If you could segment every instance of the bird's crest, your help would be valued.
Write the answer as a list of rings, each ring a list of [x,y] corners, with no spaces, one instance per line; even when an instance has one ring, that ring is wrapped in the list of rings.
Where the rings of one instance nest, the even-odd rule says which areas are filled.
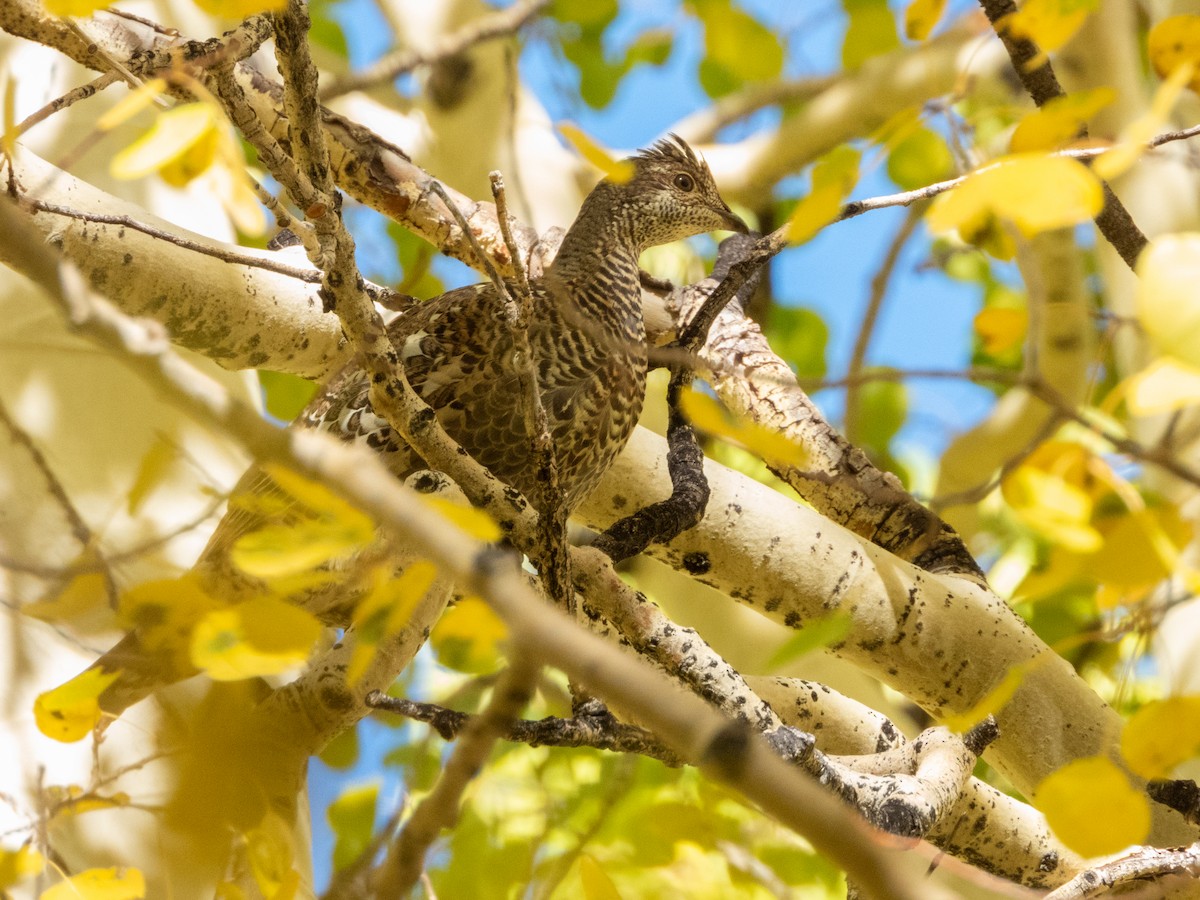
[[[655,142],[649,147],[636,152],[634,158],[646,161],[681,162],[691,166],[700,171],[708,171],[707,165],[683,139],[673,132]]]

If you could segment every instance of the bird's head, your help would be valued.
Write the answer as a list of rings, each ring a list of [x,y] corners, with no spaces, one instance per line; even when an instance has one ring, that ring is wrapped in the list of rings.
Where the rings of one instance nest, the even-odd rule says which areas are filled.
[[[747,227],[722,199],[706,162],[681,138],[674,134],[669,135],[629,158],[635,170],[632,178],[616,186],[622,196],[622,204],[633,228],[634,240],[643,248],[717,230],[730,230],[746,234]]]

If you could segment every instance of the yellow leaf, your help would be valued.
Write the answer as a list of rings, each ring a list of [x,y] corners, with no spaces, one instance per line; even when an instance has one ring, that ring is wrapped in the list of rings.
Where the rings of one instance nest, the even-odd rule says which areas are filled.
[[[274,12],[283,10],[286,6],[288,0],[195,0],[197,6],[206,13],[216,16],[233,19],[242,19],[260,12]]]
[[[296,851],[292,832],[279,814],[269,810],[257,826],[245,833],[247,855],[252,873],[262,896],[271,900],[290,900],[295,897],[299,886],[299,876],[294,867]]]
[[[108,131],[126,122],[138,113],[154,104],[168,86],[163,78],[153,78],[144,82],[128,93],[97,119],[96,126],[99,130]]]
[[[803,466],[808,462],[808,455],[805,450],[778,433],[752,422],[735,422],[730,419],[722,406],[715,400],[707,395],[694,390],[687,390],[680,396],[680,406],[685,415],[696,428],[712,435],[732,441],[774,463],[782,465]]]
[[[1111,181],[1129,169],[1147,150],[1147,142],[1160,130],[1168,118],[1183,89],[1192,78],[1195,67],[1189,62],[1176,69],[1157,89],[1150,108],[1123,129],[1119,140],[1113,148],[1093,160],[1092,169],[1096,176],[1107,181]]]
[[[195,623],[215,609],[223,605],[204,590],[196,576],[189,573],[177,578],[146,582],[129,589],[119,599],[119,609],[122,620],[131,628],[137,628],[142,645],[151,653],[167,652],[184,658],[188,655],[189,636]]]
[[[1088,576],[1108,590],[1099,599],[1107,600],[1102,606],[1138,599],[1161,581],[1176,572],[1179,565],[1181,549],[1191,540],[1192,528],[1173,504],[1165,503],[1157,506],[1131,510],[1099,520],[1094,524],[1104,539],[1104,547],[1087,561],[1086,568]]]
[[[79,618],[107,607],[108,601],[107,580],[103,572],[83,572],[73,577],[59,592],[51,597],[21,606],[21,611],[28,616],[44,621],[68,621]]]
[[[415,608],[431,587],[437,574],[436,566],[427,561],[421,560],[413,563],[397,576],[393,576],[391,566],[383,566],[376,570],[374,585],[355,609],[354,618],[356,641],[347,670],[347,680],[352,684],[357,683],[365,673],[378,645],[387,638],[400,632],[409,621]]]
[[[3,118],[2,125],[3,133],[0,137],[0,150],[6,156],[11,158],[15,154],[16,140],[16,130],[17,122],[15,117],[16,101],[17,78],[10,72],[5,79],[3,97]]]
[[[1163,353],[1172,356],[1194,368],[1200,367],[1200,293],[1196,289],[1200,275],[1200,233],[1190,233],[1166,235],[1153,239],[1137,260],[1136,270],[1139,277],[1136,295],[1136,314],[1146,332]]]
[[[54,15],[65,17],[69,16],[82,17],[90,16],[95,11],[106,8],[111,5],[111,0],[46,0],[45,5],[47,10]]]
[[[973,323],[975,332],[980,338],[984,351],[990,355],[997,356],[1020,345],[1026,334],[1028,326],[1028,311],[1022,308],[996,307],[983,308],[976,316]]]
[[[1130,378],[1125,384],[1126,401],[1130,412],[1138,417],[1171,412],[1200,404],[1200,369],[1169,357],[1161,357],[1155,359],[1143,370]]]
[[[582,854],[579,859],[579,871],[583,893],[585,900],[621,900],[621,894],[597,860],[589,854]]]
[[[0,848],[0,891],[6,891],[27,877],[40,873],[43,869],[45,864],[44,858],[27,844],[14,851],[4,848]]]
[[[225,122],[214,103],[194,102],[180,105],[160,113],[149,131],[113,157],[110,167],[111,174],[118,179],[136,179],[157,171],[171,184],[181,186],[212,164]]]
[[[479,674],[494,671],[500,664],[500,644],[507,636],[507,627],[485,602],[477,597],[466,597],[445,612],[431,631],[430,641],[442,664],[459,671]]]
[[[267,464],[263,468],[279,488],[292,498],[303,504],[315,514],[345,522],[347,527],[358,530],[366,534],[374,534],[374,522],[355,506],[321,484],[296,473],[285,467],[274,464]]]
[[[1026,238],[1047,230],[1076,225],[1091,219],[1103,207],[1103,190],[1097,178],[1081,163],[1070,158],[1032,154],[1019,154],[1004,158],[969,175],[958,187],[936,198],[927,216],[927,224],[932,231],[941,232],[957,229],[965,241],[976,242],[975,237],[994,228],[993,219],[1011,222]]]
[[[856,184],[859,176],[860,153],[847,145],[842,145],[826,154],[814,164],[812,175],[812,189],[808,195],[800,200],[789,218],[787,236],[788,242],[799,244],[810,239],[839,216],[843,201]]]
[[[1030,39],[1043,51],[1043,56],[1030,62],[1031,69],[1040,65],[1045,54],[1060,49],[1082,26],[1086,19],[1099,6],[1099,0],[1026,0],[1017,12],[1005,18],[1003,26],[1012,34]]]
[[[1045,657],[1041,656],[1027,663],[1012,666],[998,684],[967,710],[942,716],[941,722],[955,732],[964,733],[979,724],[989,715],[998,715],[1012,698],[1032,668],[1040,664]]]
[[[1057,474],[1045,471],[1026,462],[1008,475],[1002,483],[1002,494],[1016,515],[1031,529],[1053,544],[1078,553],[1085,553],[1099,549],[1103,542],[1101,535],[1090,523],[1094,500],[1086,491]]]
[[[38,696],[34,705],[35,720],[38,728],[44,735],[60,742],[69,743],[83,739],[95,728],[103,716],[97,698],[119,677],[120,671],[106,673],[97,668],[87,670],[61,685]]]
[[[483,509],[455,502],[443,497],[422,495],[423,501],[465,533],[475,539],[487,542],[499,541],[503,534],[498,524]]]
[[[49,818],[54,819],[66,818],[92,811],[127,807],[130,802],[129,796],[122,792],[107,795],[85,790],[77,785],[62,786],[52,785],[45,788],[46,808]]]
[[[127,497],[127,507],[131,515],[136,514],[149,494],[163,482],[167,473],[178,456],[177,448],[171,443],[160,436],[143,458],[140,464],[133,484]]]
[[[240,537],[234,544],[230,556],[234,565],[250,576],[273,582],[312,571],[325,564],[348,557],[368,543],[374,536],[373,530],[367,535],[352,523],[324,520],[304,520],[291,525],[270,525]]]
[[[280,673],[305,661],[321,630],[321,625],[310,613],[272,597],[258,597],[225,609],[214,610],[197,623],[192,633],[191,662],[215,680],[228,681]]]
[[[1074,760],[1051,774],[1040,783],[1033,796],[1033,803],[1044,815],[1055,834],[1070,848],[1086,858],[1117,852],[1132,844],[1143,842],[1149,834],[1150,822],[1149,801],[1111,760],[1103,757],[1091,757]]]
[[[946,0],[911,0],[905,12],[905,33],[908,38],[915,41],[923,41],[928,37],[941,18],[946,5]]]
[[[1082,126],[1099,111],[1116,100],[1116,90],[1106,86],[1088,90],[1080,91],[1052,99],[1043,106],[1026,115],[1018,124],[1010,140],[1010,153],[1020,153],[1056,150],[1075,141]]]
[[[1166,78],[1185,66],[1191,66],[1192,73],[1186,84],[1193,91],[1200,90],[1200,74],[1196,73],[1200,65],[1200,15],[1182,14],[1164,18],[1152,27],[1147,38],[1147,51],[1149,60],[1160,77]]]
[[[557,124],[558,131],[586,161],[602,171],[610,182],[619,184],[627,182],[632,179],[636,171],[634,164],[629,160],[617,160],[577,126],[567,121]]]
[[[1147,779],[1169,778],[1176,767],[1200,753],[1200,696],[1186,696],[1169,698],[1149,703],[1137,711],[1125,725],[1121,740],[1121,755],[1135,773]]]
[[[104,869],[95,868],[86,870],[55,885],[41,894],[39,900],[140,900],[145,897],[145,880],[140,870],[133,868],[113,867]]]

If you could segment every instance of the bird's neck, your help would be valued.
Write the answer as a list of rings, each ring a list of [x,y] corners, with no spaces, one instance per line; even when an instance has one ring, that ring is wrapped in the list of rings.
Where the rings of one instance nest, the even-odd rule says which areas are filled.
[[[598,321],[622,336],[639,342],[645,340],[641,311],[638,260],[642,248],[635,236],[633,218],[620,201],[621,195],[617,186],[602,183],[589,194],[573,224],[567,232],[548,274],[549,278],[566,286],[565,297],[590,319]]]

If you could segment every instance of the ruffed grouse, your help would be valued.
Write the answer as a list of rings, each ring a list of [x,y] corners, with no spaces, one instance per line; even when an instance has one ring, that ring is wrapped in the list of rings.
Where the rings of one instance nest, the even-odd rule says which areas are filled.
[[[572,508],[592,489],[627,442],[643,405],[647,360],[638,260],[644,248],[715,230],[747,230],[720,197],[708,167],[683,140],[673,135],[632,156],[633,178],[623,182],[603,180],[589,194],[544,277],[532,281],[533,309],[529,329],[533,367],[555,446],[559,481],[568,508]],[[413,388],[434,410],[449,434],[486,468],[530,497],[535,494],[536,474],[512,362],[513,338],[504,311],[504,299],[492,283],[484,283],[447,292],[402,314],[388,328]],[[353,361],[327,383],[297,420],[296,426],[325,429],[345,439],[363,441],[385,456],[390,469],[400,478],[425,467],[422,461],[369,406],[367,375]],[[99,699],[105,712],[118,714],[158,684],[190,675],[186,662],[148,653],[134,631],[94,665],[123,672]],[[241,508],[227,514],[197,566],[210,577],[236,578],[226,557],[234,538],[255,526],[255,516]],[[252,469],[236,490],[264,491],[266,477]]]

